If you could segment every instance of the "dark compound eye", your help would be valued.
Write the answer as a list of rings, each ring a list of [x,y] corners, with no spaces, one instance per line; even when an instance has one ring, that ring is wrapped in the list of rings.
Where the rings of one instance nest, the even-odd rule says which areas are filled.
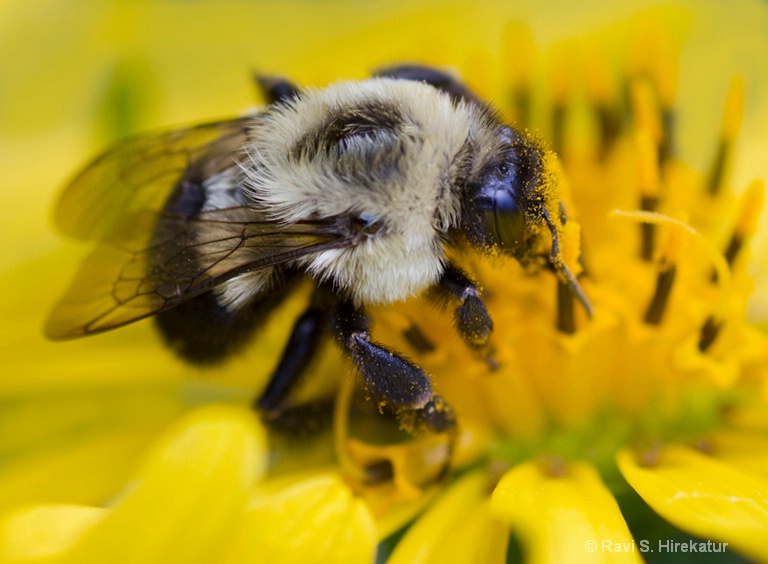
[[[526,226],[524,214],[516,199],[510,191],[506,189],[500,189],[495,191],[493,198],[493,221],[494,235],[496,240],[507,253],[516,249],[523,245],[525,237]]]
[[[500,164],[498,168],[498,170],[502,175],[506,176],[509,172],[510,168],[508,164],[505,162],[501,164]]]

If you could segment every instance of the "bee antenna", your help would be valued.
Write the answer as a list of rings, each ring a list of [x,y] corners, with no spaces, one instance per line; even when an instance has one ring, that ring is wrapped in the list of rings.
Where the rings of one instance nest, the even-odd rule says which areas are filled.
[[[550,262],[558,273],[566,280],[571,291],[583,306],[590,319],[593,315],[593,308],[577,279],[562,259],[559,238],[555,224],[551,219],[546,208],[542,208],[542,215],[552,235],[552,244],[550,258]]]

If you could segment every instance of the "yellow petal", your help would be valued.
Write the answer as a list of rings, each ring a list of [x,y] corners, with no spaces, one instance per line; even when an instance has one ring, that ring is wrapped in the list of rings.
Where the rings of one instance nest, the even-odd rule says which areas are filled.
[[[618,454],[618,464],[625,478],[650,507],[671,523],[703,539],[727,542],[729,548],[737,550],[757,559],[768,559],[768,482],[736,469],[730,465],[691,449],[677,446],[669,446],[662,450],[656,464],[649,467],[640,466],[631,451],[625,450]]]
[[[714,458],[748,473],[754,474],[764,479],[768,479],[768,434],[743,431],[726,430],[715,433],[711,438]]]
[[[100,524],[72,552],[68,561],[77,563],[130,562],[142,563],[153,562],[208,562],[226,540],[246,502],[248,489],[266,467],[265,435],[250,411],[219,406],[198,409],[178,421],[152,449],[138,474],[134,488]]]
[[[619,510],[617,503],[592,466],[582,463],[569,463],[562,475],[551,475],[534,461],[520,465],[507,472],[497,486],[492,497],[492,509],[510,524],[523,544],[527,563],[582,562],[641,562],[640,545],[636,545]]]
[[[277,488],[257,488],[246,512],[236,530],[232,541],[220,563],[265,562],[272,564],[301,562],[305,564],[316,562],[368,563],[373,561],[377,539],[377,533],[372,516],[362,501],[353,497],[351,490],[336,475],[317,476]]]
[[[7,508],[21,503],[40,502],[52,502],[94,504],[100,503],[109,498],[123,485],[137,456],[152,436],[146,431],[141,432],[115,433],[81,439],[77,441],[64,440],[58,445],[47,445],[5,464],[0,473],[0,506]]]
[[[491,515],[488,505],[488,475],[482,472],[476,472],[461,479],[439,498],[423,516],[418,519],[398,544],[387,564],[448,563],[470,563],[503,562],[508,538],[506,527]]]
[[[41,394],[40,390],[13,393],[2,399],[0,426],[0,456],[4,461],[0,474],[0,506],[7,507],[24,503],[51,502],[95,505],[114,495],[134,469],[137,457],[158,431],[173,421],[184,408],[179,388],[165,384],[151,386],[127,384],[80,390],[55,388]]]
[[[0,562],[25,562],[36,561],[55,556],[69,549],[88,531],[99,522],[107,513],[107,509],[70,505],[44,505],[40,506],[27,507],[10,512],[0,519]]]

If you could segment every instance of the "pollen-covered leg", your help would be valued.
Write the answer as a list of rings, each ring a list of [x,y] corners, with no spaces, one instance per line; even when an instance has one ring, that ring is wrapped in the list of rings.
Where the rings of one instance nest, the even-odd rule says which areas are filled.
[[[479,102],[477,96],[464,84],[448,73],[432,67],[422,65],[410,64],[403,64],[379,69],[374,76],[381,77],[385,77],[408,80],[420,82],[424,82],[450,95],[453,99],[466,101]]]
[[[272,104],[276,102],[286,102],[296,97],[300,91],[298,87],[282,77],[278,77],[255,74],[254,79],[257,85],[264,96],[268,104]]]
[[[285,400],[314,357],[326,332],[331,310],[326,302],[325,304],[317,292],[314,297],[311,304],[297,320],[294,324],[288,341],[284,349],[280,360],[270,379],[266,389],[255,403],[256,407],[271,419],[278,418],[282,413],[285,406]]]
[[[461,269],[449,264],[444,271],[437,288],[442,293],[458,299],[461,303],[454,312],[454,319],[458,332],[469,346],[476,349],[481,349],[487,344],[493,329],[493,323],[486,307],[479,295],[479,290]]]
[[[339,344],[347,351],[364,381],[368,391],[376,402],[382,402],[393,408],[421,409],[425,407],[432,397],[431,381],[423,370],[405,358],[381,345],[370,341],[369,328],[369,321],[365,314],[349,302],[343,302],[336,308],[335,333]]]
[[[417,424],[424,427],[433,432],[439,433],[452,431],[456,425],[456,417],[453,409],[440,395],[434,395],[424,407],[416,411]]]

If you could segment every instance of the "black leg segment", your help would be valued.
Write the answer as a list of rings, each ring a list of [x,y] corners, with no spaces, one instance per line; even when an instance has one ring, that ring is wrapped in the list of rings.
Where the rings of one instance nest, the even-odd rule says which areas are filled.
[[[462,270],[448,263],[437,288],[441,294],[456,298],[461,302],[454,312],[454,320],[458,332],[469,346],[476,349],[482,349],[487,344],[493,329],[493,323],[485,305],[479,295],[479,291],[477,287]]]
[[[334,331],[337,341],[350,356],[374,401],[378,403],[382,402],[393,408],[419,409],[425,407],[432,397],[431,381],[423,370],[405,358],[381,345],[370,341],[369,328],[370,323],[362,310],[354,307],[353,303],[344,301],[337,306],[334,327]]]
[[[433,395],[429,402],[422,408],[416,411],[417,422],[431,431],[436,433],[447,432],[454,430],[456,425],[456,419],[455,412],[447,402],[440,395]]]
[[[332,311],[319,295],[321,291],[317,291],[309,307],[295,322],[287,344],[284,349],[280,360],[270,379],[266,389],[257,400],[255,406],[270,418],[279,417],[285,406],[285,401],[288,395],[315,356],[318,349],[328,328],[329,316]]]
[[[278,102],[286,102],[291,100],[299,94],[300,90],[296,85],[281,77],[267,76],[254,74],[254,79],[259,89],[265,97],[268,104],[272,104]]]

